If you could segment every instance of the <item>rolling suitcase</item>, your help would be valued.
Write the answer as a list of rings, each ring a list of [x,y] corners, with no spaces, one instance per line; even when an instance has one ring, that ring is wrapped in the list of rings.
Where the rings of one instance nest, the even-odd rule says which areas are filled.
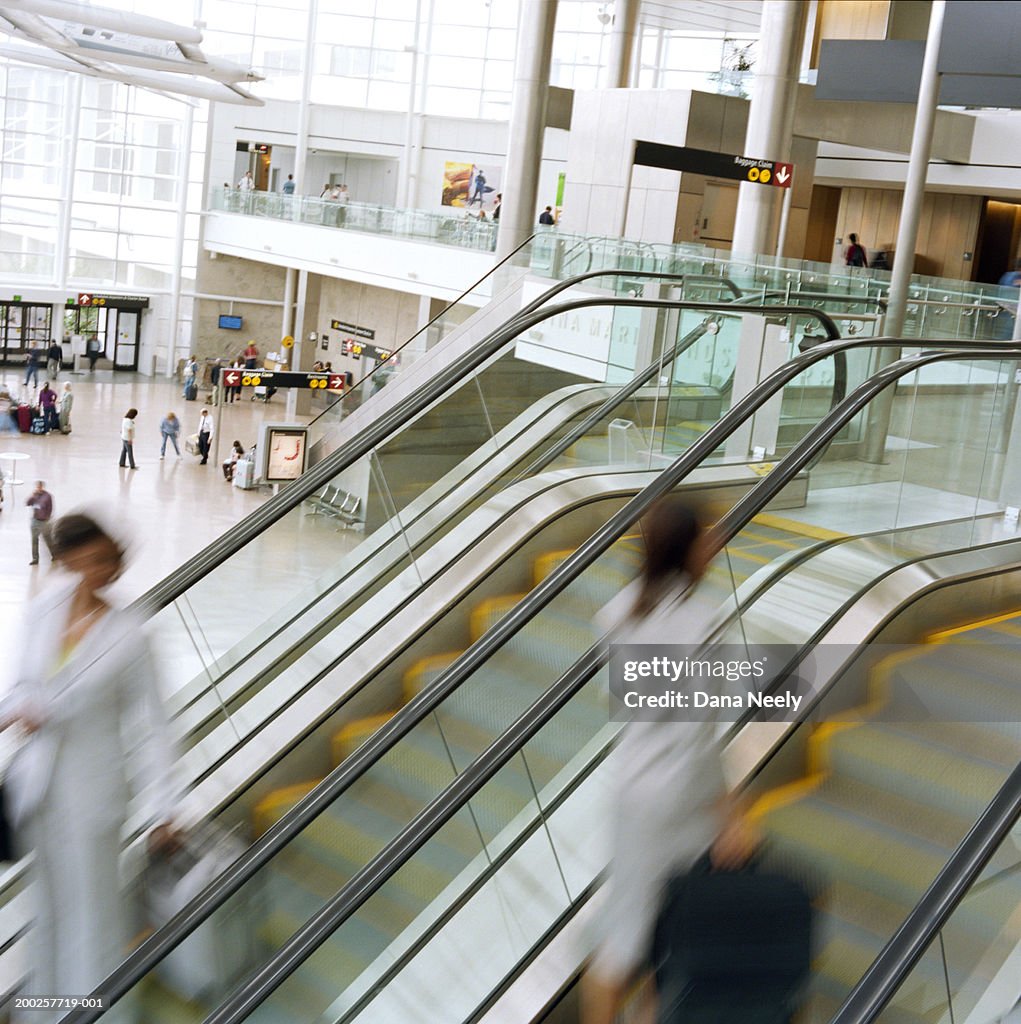
[[[719,1021],[740,1021],[744,1024],[787,1024],[792,1015],[799,991],[810,970],[812,918],[811,895],[805,885],[755,858],[744,868],[736,871],[712,870],[707,854],[686,874],[676,876],[669,882],[655,932],[653,956],[661,1024],[715,1024]]]
[[[17,410],[18,426],[21,433],[29,433],[31,428],[32,416],[32,412],[31,407],[25,404],[20,404]]]
[[[232,481],[234,487],[246,490],[255,488],[254,475],[255,464],[250,460],[242,459],[235,466],[234,475]]]
[[[197,398],[198,389],[197,384],[193,382],[186,387],[185,392],[185,401],[195,401]]]
[[[43,435],[48,433],[48,426],[46,418],[38,414],[31,419],[30,428],[30,433],[36,435]]]

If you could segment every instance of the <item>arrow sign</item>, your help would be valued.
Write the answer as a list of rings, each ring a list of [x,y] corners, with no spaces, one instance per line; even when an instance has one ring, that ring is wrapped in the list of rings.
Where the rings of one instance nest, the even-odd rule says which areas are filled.
[[[226,370],[223,375],[224,381],[224,385],[227,387],[236,387],[241,384],[242,374],[240,370]]]
[[[792,187],[793,172],[794,168],[792,163],[777,163],[774,165],[773,180],[773,184],[779,187],[788,188]]]
[[[340,391],[343,387],[343,376],[340,374],[330,374],[328,380],[328,390],[335,391]]]
[[[738,155],[636,140],[633,164],[698,174],[710,177],[730,179],[786,188],[791,186],[794,168],[792,164]]]

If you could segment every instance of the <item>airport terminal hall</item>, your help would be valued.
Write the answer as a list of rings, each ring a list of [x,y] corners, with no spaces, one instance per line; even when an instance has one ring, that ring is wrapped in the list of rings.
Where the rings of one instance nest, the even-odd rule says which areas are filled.
[[[0,0],[0,1024],[1021,1024],[1021,0]]]

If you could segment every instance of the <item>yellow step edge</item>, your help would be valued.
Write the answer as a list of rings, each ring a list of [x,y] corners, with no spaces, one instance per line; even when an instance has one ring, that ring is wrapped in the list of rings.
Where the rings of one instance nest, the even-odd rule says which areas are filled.
[[[951,637],[980,628],[985,628],[1003,623],[1021,617],[1021,611],[1017,610],[980,619],[947,629],[936,631],[926,635],[926,642],[935,643],[942,642]]]
[[[751,521],[767,527],[820,540],[842,540],[848,538],[848,534],[835,531],[768,513],[760,513]]]
[[[753,820],[760,820],[773,811],[798,801],[816,790],[830,776],[832,769],[830,756],[831,742],[835,735],[860,726],[875,718],[880,709],[888,703],[893,670],[902,663],[928,653],[924,647],[914,647],[886,657],[870,671],[866,686],[866,701],[834,716],[813,729],[808,739],[806,753],[806,776],[767,791],[756,800],[749,812]]]
[[[394,712],[389,711],[353,720],[342,727],[331,739],[331,755],[334,766],[339,765],[344,760],[372,734],[393,717]]]
[[[303,797],[323,780],[314,779],[305,782],[294,784],[275,790],[257,802],[252,812],[254,829],[256,837],[260,836],[270,828],[282,815],[287,809]]]
[[[430,672],[447,667],[454,660],[464,652],[459,650],[427,656],[416,661],[404,674],[402,683],[404,702],[409,701],[423,689],[422,677]]]
[[[563,561],[575,552],[576,548],[569,548],[545,553],[535,558],[533,562],[533,572],[532,577],[534,587],[540,584],[556,567],[558,563]]]
[[[490,620],[502,616],[526,596],[525,592],[484,599],[472,612],[470,618],[470,636],[473,643],[479,639],[488,629]]]

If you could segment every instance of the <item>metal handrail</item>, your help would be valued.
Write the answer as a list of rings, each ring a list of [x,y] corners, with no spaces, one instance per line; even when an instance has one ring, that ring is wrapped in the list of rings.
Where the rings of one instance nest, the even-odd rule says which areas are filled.
[[[273,958],[245,982],[207,1018],[203,1024],[241,1024],[255,1008],[300,967],[310,956],[420,849],[549,721],[608,658],[604,643],[595,645],[436,798],[307,922],[292,935]],[[877,372],[820,421],[770,474],[753,487],[716,528],[716,541],[724,541],[769,503],[810,461],[820,445],[825,444],[876,396],[894,381],[928,364],[961,357],[956,351],[938,351],[905,357]],[[684,477],[683,456],[621,509],[578,552],[563,563],[559,572],[572,561],[582,564],[581,550],[592,547],[596,537],[610,537],[603,550],[647,509],[651,503],[674,487]],[[542,584],[483,638],[478,647],[542,589]],[[1003,346],[973,352],[972,358],[1004,358]],[[1014,790],[1014,819],[1021,808],[1021,773]],[[1010,356],[1021,356],[1021,347],[1010,346]],[[839,1024],[850,1024],[859,1017],[838,1018]],[[505,636],[487,646],[501,646],[509,630],[503,629]],[[1005,835],[1013,818],[1002,828]],[[898,984],[906,971],[895,977]]]
[[[300,802],[265,832],[240,858],[157,933],[140,945],[104,982],[101,991],[113,999],[120,997],[261,869],[266,863],[429,714],[518,630],[542,610],[613,543],[654,500],[670,490],[787,383],[810,366],[841,350],[889,347],[902,343],[886,337],[829,341],[801,354],[776,370],[756,386],[654,481],[621,509],[438,678],[377,731]],[[918,342],[923,344],[939,344],[943,359],[974,351],[985,354],[987,344],[964,340],[954,343]],[[97,1011],[79,1011],[68,1020],[81,1024],[98,1019]],[[669,300],[617,300],[623,304],[648,303],[657,309]],[[994,350],[994,357],[1017,350],[1003,344]],[[764,482],[774,481],[780,466]]]

